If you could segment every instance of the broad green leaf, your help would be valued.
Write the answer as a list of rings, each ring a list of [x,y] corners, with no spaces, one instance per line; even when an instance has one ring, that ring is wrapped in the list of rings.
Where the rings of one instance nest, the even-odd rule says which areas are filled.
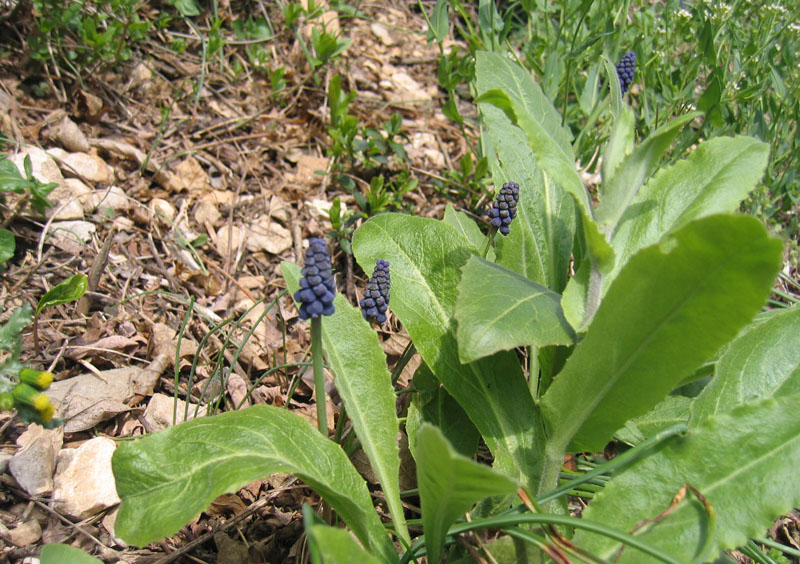
[[[617,255],[617,271],[640,249],[656,243],[667,234],[698,218],[721,213],[730,213],[738,210],[740,203],[755,186],[762,175],[768,158],[768,146],[753,138],[740,136],[732,138],[720,137],[700,144],[689,156],[670,167],[661,169],[644,185],[623,215],[613,235],[612,243]],[[606,280],[614,279],[615,271]]]
[[[561,296],[509,270],[473,255],[462,270],[455,311],[460,362],[467,363],[503,350],[511,350],[518,346],[528,346],[571,345],[576,335],[565,318],[560,306]]]
[[[526,108],[521,103],[510,96],[503,90],[495,88],[486,91],[475,99],[476,103],[486,103],[491,104],[502,110],[512,123],[520,128],[526,135],[530,146],[540,166],[566,190],[574,196],[584,211],[591,216],[591,204],[586,190],[575,168],[574,157],[571,152],[567,153],[555,142],[550,132],[536,118],[541,116],[534,116],[526,112]],[[546,99],[542,93],[542,100]]]
[[[5,229],[0,229],[0,266],[13,257],[15,250],[15,237],[11,232]]]
[[[635,117],[631,108],[625,105],[615,119],[611,134],[602,160],[601,169],[603,182],[599,185],[601,199],[606,189],[621,163],[632,153],[634,144],[634,137]]]
[[[470,457],[474,456],[477,450],[480,434],[460,405],[439,382],[423,362],[415,373],[413,381],[414,386],[418,391],[410,404],[406,421],[406,430],[409,440],[409,448],[416,460],[416,432],[424,421],[434,425],[442,432],[453,447],[464,456]]]
[[[573,452],[602,450],[610,436],[629,419],[645,413],[736,334],[755,314],[765,302],[780,263],[781,243],[768,235],[758,220],[743,216],[712,216],[691,223],[660,244],[644,249],[630,260],[610,287],[586,333],[544,397],[542,407],[550,426],[553,442]]]
[[[478,52],[476,56],[476,83],[487,89],[474,101],[494,105],[504,113],[510,121],[524,132],[539,167],[577,200],[581,211],[583,232],[594,263],[605,272],[613,266],[614,253],[594,222],[593,210],[588,193],[575,168],[575,158],[570,142],[570,133],[560,125],[561,118],[539,86],[525,70],[510,60],[494,53]]]
[[[684,396],[670,395],[645,414],[628,421],[623,429],[615,433],[615,437],[633,445],[637,444],[643,440],[652,437],[661,431],[680,423],[685,423],[689,420],[690,406],[693,400]]]
[[[365,481],[356,471],[339,445],[322,436],[308,421],[284,409],[259,404],[250,408],[192,420],[131,442],[123,442],[117,448],[112,459],[117,491],[122,501],[116,523],[116,534],[131,544],[141,546],[173,534],[207,507],[213,499],[224,493],[235,491],[251,481],[282,472],[295,474],[319,493],[342,518],[366,547],[389,562],[397,561],[396,553],[374,509]]]
[[[325,564],[383,564],[380,560],[363,549],[346,530],[320,524],[316,524],[306,528],[306,532],[310,541],[315,547],[320,557],[320,561]]]
[[[586,329],[583,326],[586,313],[586,307],[589,283],[592,270],[590,260],[583,260],[575,273],[568,282],[563,293],[561,304],[565,317],[576,332],[582,332]]]
[[[621,86],[619,81],[619,77],[614,64],[606,55],[601,56],[601,61],[609,84],[611,99],[611,109],[614,116],[619,117],[623,110],[623,108],[627,105],[623,104]]]
[[[512,124],[508,117],[500,110],[492,105],[481,104],[481,111],[485,127],[482,139],[489,161],[495,186],[499,187],[509,180],[520,184],[520,198],[517,209],[517,217],[513,222],[509,236],[495,238],[499,256],[497,262],[508,269],[559,292],[565,287],[575,229],[575,200],[536,166],[536,160],[523,132]],[[479,76],[477,82],[478,91],[490,86]]]
[[[513,494],[518,489],[518,483],[510,477],[457,453],[439,430],[430,424],[423,424],[417,434],[417,465],[418,483],[426,548],[429,562],[438,562],[448,528],[477,502],[487,497]]]
[[[31,185],[31,180],[23,178],[15,163],[6,158],[0,158],[0,193],[7,192],[21,193]]]
[[[729,411],[735,407],[760,399],[785,396],[800,393],[800,307],[795,306],[789,309],[778,311],[766,321],[749,328],[733,341],[716,365],[715,376],[695,400],[691,409],[693,422],[700,422],[705,417],[716,413]]]
[[[430,19],[429,18],[428,42],[435,40],[440,43],[446,39],[449,32],[448,0],[437,0]]]
[[[471,246],[472,250],[477,252],[481,250],[484,244],[486,238],[475,221],[465,213],[456,210],[449,202],[446,206],[443,221],[457,230]]]
[[[356,258],[364,268],[379,259],[388,260],[392,266],[392,310],[403,323],[423,359],[446,389],[462,406],[482,435],[494,456],[496,466],[507,474],[518,477],[533,491],[537,491],[542,468],[541,452],[544,446],[542,422],[533,402],[516,356],[510,352],[497,354],[463,366],[459,360],[453,315],[461,269],[471,254],[469,246],[455,229],[441,221],[398,214],[381,214],[370,219],[360,227],[353,237],[353,247]]]
[[[200,15],[201,11],[196,2],[196,0],[172,0],[173,5],[183,16],[187,17],[191,17]]]
[[[381,484],[397,530],[405,540],[409,540],[399,489],[399,472],[400,462],[397,441],[399,425],[396,413],[394,391],[386,363],[386,358],[375,332],[357,309],[350,305],[342,294],[337,294],[334,301],[336,311],[333,315],[323,317],[322,334],[325,355],[335,376],[335,383],[360,442]],[[293,295],[299,288],[300,267],[290,262],[282,262],[281,268],[289,290]]]
[[[480,97],[475,101],[491,103],[499,108],[524,132],[540,166],[565,189],[574,195],[584,210],[591,210],[588,194],[575,168],[575,158],[571,144],[571,135],[561,124],[561,117],[528,72],[510,59],[494,53],[479,50],[476,55],[476,78],[480,85],[492,85],[488,89],[480,90]]]
[[[675,438],[651,456],[644,458],[617,474],[595,498],[584,513],[584,518],[627,531],[646,519],[654,518],[669,507],[673,497],[685,483],[689,483],[705,496],[717,515],[712,538],[708,539],[708,518],[704,508],[690,492],[674,512],[641,536],[643,541],[656,546],[686,562],[692,560],[707,539],[709,544],[705,559],[713,560],[721,551],[742,545],[751,537],[763,535],[777,517],[788,512],[800,502],[800,483],[797,479],[797,469],[800,464],[800,419],[796,414],[800,396],[795,395],[742,406],[728,413],[719,413],[706,419],[681,438]],[[579,532],[573,540],[599,557],[611,559],[617,547],[606,538]],[[619,562],[646,564],[654,560],[626,549]]]
[[[81,550],[65,544],[47,544],[42,547],[41,553],[39,559],[40,564],[102,564],[101,560],[88,554]]]
[[[36,310],[36,315],[40,314],[44,308],[63,304],[75,301],[81,298],[87,290],[88,282],[86,275],[78,273],[54,287],[49,291],[39,300]]]
[[[694,112],[676,118],[654,132],[644,141],[637,146],[629,157],[620,164],[608,182],[603,183],[600,201],[596,211],[597,222],[611,233],[626,210],[629,206],[646,179],[682,128],[693,119],[702,113]]]
[[[9,318],[0,328],[0,350],[9,351],[19,346],[21,332],[31,323],[32,309],[27,302],[14,311]]]

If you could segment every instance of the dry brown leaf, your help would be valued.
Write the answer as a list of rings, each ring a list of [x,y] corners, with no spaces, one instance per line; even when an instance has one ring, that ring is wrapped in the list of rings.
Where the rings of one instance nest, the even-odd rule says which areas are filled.
[[[205,512],[212,516],[223,516],[238,515],[247,509],[245,504],[238,495],[231,493],[227,493],[221,495],[213,500]]]
[[[228,377],[227,386],[227,390],[235,407],[240,408],[245,408],[250,407],[250,403],[249,399],[244,401],[244,403],[240,405],[240,404],[247,394],[248,389],[248,385],[242,377],[235,373],[230,373]]]
[[[188,157],[177,165],[171,179],[168,189],[174,192],[179,192],[185,190],[192,192],[199,192],[211,190],[208,175],[196,158]]]

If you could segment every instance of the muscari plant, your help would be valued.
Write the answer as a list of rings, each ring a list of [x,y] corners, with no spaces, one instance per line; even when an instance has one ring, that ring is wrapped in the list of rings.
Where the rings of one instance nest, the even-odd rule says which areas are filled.
[[[313,562],[411,562],[426,553],[429,562],[470,560],[455,540],[462,533],[484,529],[500,532],[479,546],[498,561],[703,562],[764,535],[774,519],[800,502],[800,486],[794,476],[800,457],[800,422],[794,412],[800,398],[800,309],[763,310],[781,261],[781,242],[769,235],[758,220],[733,213],[760,179],[767,161],[767,145],[750,137],[723,137],[702,142],[673,166],[658,169],[658,163],[679,131],[701,117],[699,113],[682,114],[635,144],[633,111],[624,104],[614,67],[608,75],[616,124],[604,151],[596,206],[575,169],[573,147],[558,114],[529,73],[502,55],[478,52],[475,86],[494,185],[517,182],[520,196],[509,233],[484,250],[486,237],[475,220],[448,205],[442,220],[386,212],[368,220],[355,232],[352,251],[365,269],[382,260],[392,264],[392,313],[402,322],[423,361],[413,380],[414,393],[403,426],[416,462],[421,518],[407,521],[400,499],[395,392],[378,337],[361,313],[339,294],[333,298],[334,314],[318,319],[323,351],[353,428],[378,477],[391,522],[381,523],[366,484],[340,447],[289,410],[265,405],[193,420],[118,447],[112,461],[121,503],[115,534],[131,544],[143,545],[175,533],[219,495],[274,472],[292,472],[316,491],[353,534],[330,526],[306,510],[305,521]],[[567,454],[600,452],[613,439],[632,448],[587,472],[567,472],[561,467]],[[594,498],[579,518],[567,514],[565,496],[569,492]],[[300,290],[301,268],[286,262],[281,266],[290,291]],[[491,467],[473,460],[481,437],[491,453]],[[422,525],[423,535],[412,538],[407,524]]]

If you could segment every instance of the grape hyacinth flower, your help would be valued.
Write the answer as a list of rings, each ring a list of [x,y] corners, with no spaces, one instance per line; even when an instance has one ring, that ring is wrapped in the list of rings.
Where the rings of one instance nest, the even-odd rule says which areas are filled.
[[[388,308],[390,293],[390,274],[388,261],[378,259],[372,275],[368,282],[364,297],[360,302],[362,314],[366,320],[374,319],[380,324],[384,323],[387,319],[386,312]]]
[[[491,221],[492,226],[498,229],[504,235],[508,235],[510,231],[510,225],[512,221],[516,216],[517,205],[519,198],[519,185],[514,182],[506,182],[498,193],[494,202],[488,211],[488,215]]]
[[[627,51],[616,66],[617,72],[621,88],[622,95],[624,95],[628,90],[633,81],[636,61],[636,54],[631,51]]]
[[[325,241],[319,238],[310,238],[302,270],[302,277],[299,282],[300,289],[295,292],[294,299],[299,305],[299,317],[303,320],[310,320],[311,334],[312,363],[314,379],[314,391],[316,398],[317,427],[326,438],[328,436],[325,379],[323,365],[322,316],[331,316],[335,310],[333,303],[336,291],[335,282],[332,271],[331,260]]]
[[[300,304],[299,315],[302,320],[306,320],[324,315],[332,315],[334,311],[333,300],[336,292],[335,283],[332,272],[331,261],[326,244],[322,239],[312,237],[309,241],[309,247],[306,253],[299,290],[294,294],[294,300]]]

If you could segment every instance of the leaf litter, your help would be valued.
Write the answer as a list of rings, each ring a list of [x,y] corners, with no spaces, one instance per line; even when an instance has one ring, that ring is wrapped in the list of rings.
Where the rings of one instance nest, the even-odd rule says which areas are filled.
[[[296,38],[287,29],[275,36],[272,55],[285,66],[286,92],[274,99],[268,78],[248,68],[236,79],[215,61],[203,66],[198,40],[180,54],[149,41],[138,45],[131,60],[83,77],[82,86],[69,72],[43,96],[35,95],[21,66],[22,49],[11,47],[11,55],[0,63],[0,127],[26,150],[8,151],[21,170],[23,155],[31,154],[36,177],[59,184],[43,217],[9,197],[2,217],[18,245],[0,284],[3,319],[23,303],[35,303],[51,288],[79,271],[90,276],[83,316],[72,303],[46,309],[38,322],[42,351],[35,357],[30,330],[24,332],[23,362],[53,372],[56,380],[47,393],[65,425],[55,431],[25,426],[6,412],[0,413],[0,462],[8,467],[0,497],[2,559],[14,561],[37,555],[46,542],[68,543],[109,562],[217,561],[222,562],[301,561],[304,550],[301,504],[319,504],[318,496],[290,475],[267,476],[234,494],[226,494],[174,537],[148,547],[128,547],[114,536],[115,500],[108,488],[114,440],[149,433],[183,419],[259,403],[286,406],[315,424],[313,388],[306,365],[310,337],[288,295],[277,267],[282,260],[302,261],[302,240],[331,231],[327,210],[337,195],[346,209],[358,208],[352,195],[331,183],[326,93],[307,64]],[[436,86],[436,46],[425,43],[425,20],[414,5],[360,6],[371,20],[341,19],[332,10],[324,15],[329,26],[339,26],[353,43],[332,65],[357,96],[349,109],[366,125],[380,129],[394,111],[402,114],[411,168],[419,171],[420,186],[405,197],[418,214],[442,216],[444,201],[431,184],[441,168],[461,158],[468,151],[461,134],[438,110],[447,98]],[[390,361],[396,361],[408,339],[395,323],[381,335]],[[328,427],[333,432],[341,404],[329,374]],[[337,248],[334,260],[343,279],[353,277],[352,264]],[[28,12],[17,22],[0,24],[25,29],[34,25]],[[244,45],[224,46],[244,61]],[[276,23],[283,20],[278,8],[268,8]],[[196,93],[197,78],[205,71],[203,88]]]

